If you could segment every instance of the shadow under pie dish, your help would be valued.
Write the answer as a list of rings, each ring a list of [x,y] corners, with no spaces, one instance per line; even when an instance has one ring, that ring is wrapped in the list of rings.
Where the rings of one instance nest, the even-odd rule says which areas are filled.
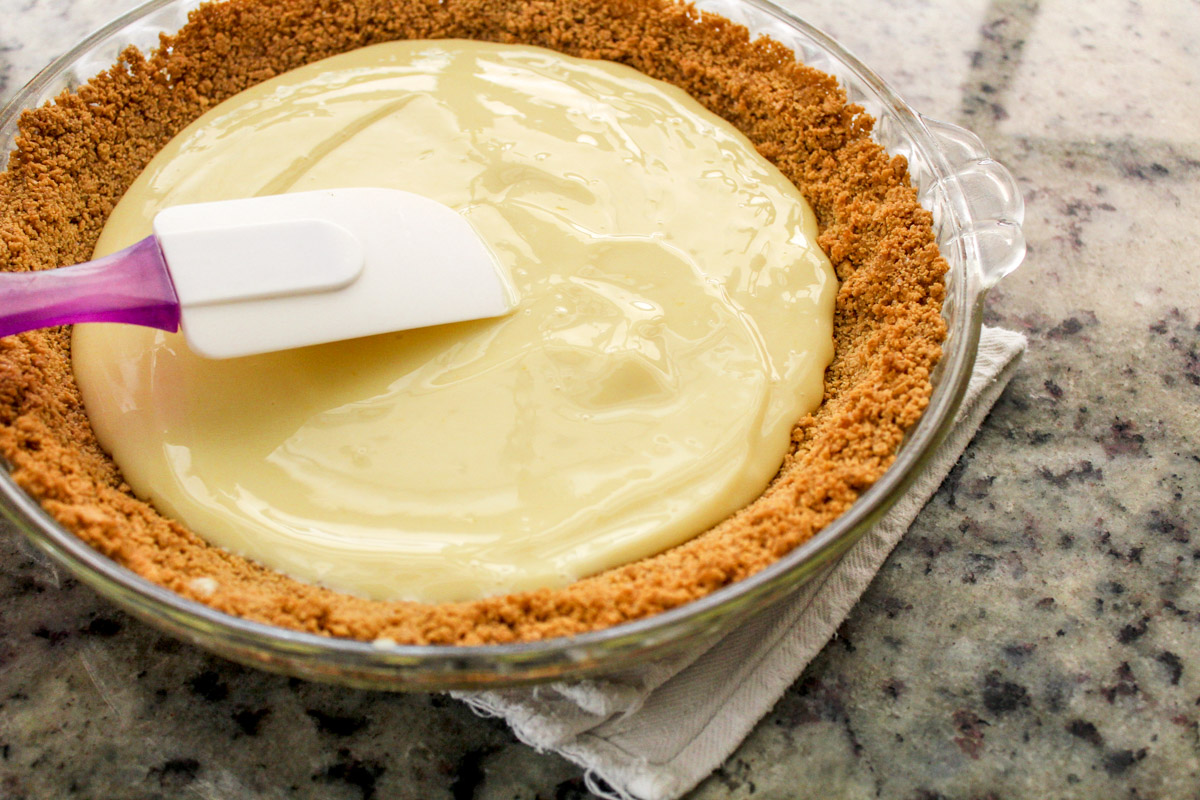
[[[454,604],[372,603],[300,583],[208,546],[131,495],[92,435],[71,377],[67,331],[55,330],[5,340],[0,357],[0,451],[12,468],[3,485],[6,513],[69,569],[132,612],[226,656],[295,674],[397,688],[427,688],[529,681],[613,668],[710,637],[784,596],[848,546],[896,499],[948,427],[971,372],[983,290],[1015,263],[1020,205],[1007,178],[968,133],[917,117],[865,68],[821,34],[765,3],[713,5],[713,9],[792,48],[751,38],[738,26],[675,4],[573,3],[364,5],[352,19],[305,2],[235,2],[201,7],[184,27],[188,3],[151,3],[97,34],[39,76],[0,120],[0,132],[12,139],[18,114],[70,87],[74,93],[23,117],[19,142],[0,187],[0,232],[8,269],[46,268],[86,259],[109,210],[152,155],[186,124],[216,102],[266,78],[337,52],[394,38],[469,38],[538,45],[577,55],[621,62],[679,86],[739,129],[800,188],[815,210],[841,285],[835,320],[835,352],[821,409],[798,423],[784,468],[762,497],[715,528],[660,555],[601,573],[569,586]],[[72,71],[109,59],[131,42],[150,55],[126,51],[118,68],[77,87]],[[795,64],[795,56],[837,75],[853,99],[878,117],[875,135],[897,158],[870,138],[871,125],[829,76]],[[206,597],[194,580],[211,574],[230,590]],[[151,53],[161,30],[181,30]],[[165,559],[183,549],[195,557]]]

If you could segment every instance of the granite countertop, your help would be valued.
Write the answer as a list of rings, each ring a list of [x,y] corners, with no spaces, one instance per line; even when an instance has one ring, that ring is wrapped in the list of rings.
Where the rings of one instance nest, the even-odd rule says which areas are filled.
[[[1027,201],[1028,262],[990,295],[988,322],[1025,332],[1031,345],[1019,372],[943,487],[929,503],[835,638],[724,766],[690,795],[694,798],[869,796],[907,798],[1200,797],[1200,381],[1200,53],[1200,13],[1194,0],[930,0],[917,6],[892,0],[790,0],[789,4],[873,66],[922,112],[973,128],[1017,177]],[[136,622],[36,555],[8,525],[0,527],[0,797],[91,797],[570,798],[587,796],[578,767],[520,745],[499,721],[480,719],[445,696],[372,693],[289,680],[225,662]],[[5,100],[43,64],[133,2],[117,0],[0,0],[0,100]]]

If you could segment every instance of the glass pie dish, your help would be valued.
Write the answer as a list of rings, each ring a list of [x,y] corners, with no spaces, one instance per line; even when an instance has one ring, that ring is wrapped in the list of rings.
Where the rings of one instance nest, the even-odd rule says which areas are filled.
[[[874,139],[893,155],[904,155],[921,203],[932,213],[935,236],[949,267],[943,313],[949,332],[932,378],[933,394],[918,423],[909,432],[889,470],[845,513],[812,538],[755,575],[666,613],[576,636],[516,644],[476,646],[403,645],[326,637],[281,628],[227,615],[156,585],[95,551],[43,511],[37,500],[18,487],[6,470],[0,472],[0,509],[35,543],[71,573],[131,613],[168,632],[233,660],[293,675],[369,687],[419,690],[493,687],[611,672],[685,649],[698,648],[797,590],[845,551],[903,495],[952,425],[972,371],[982,323],[982,306],[987,290],[1019,264],[1025,250],[1021,233],[1022,202],[1015,182],[972,134],[956,126],[927,119],[910,109],[885,83],[831,39],[784,10],[762,0],[712,0],[698,5],[792,48],[798,59],[839,79],[849,99],[875,117]],[[44,70],[0,114],[0,154],[12,150],[21,111],[39,106],[111,66],[128,44],[147,51],[157,46],[159,31],[180,29],[196,0],[154,0],[97,32]]]

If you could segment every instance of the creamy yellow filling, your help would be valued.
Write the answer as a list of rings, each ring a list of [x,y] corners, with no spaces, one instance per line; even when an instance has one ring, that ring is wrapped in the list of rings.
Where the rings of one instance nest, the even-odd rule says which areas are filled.
[[[379,44],[315,63],[241,93],[203,116],[160,152],[111,215],[96,254],[113,252],[149,234],[153,215],[167,205],[347,186],[383,186],[423,193],[464,213],[509,269],[523,301],[510,317],[381,336],[229,361],[209,361],[190,354],[180,336],[123,325],[77,325],[73,348],[75,371],[95,430],[136,492],[213,543],[304,580],[377,599],[457,600],[540,587],[552,587],[665,549],[716,523],[760,494],[783,461],[793,423],[820,403],[823,371],[832,356],[833,273],[816,244],[816,219],[796,189],[737,132],[682,92],[620,65],[579,60],[541,49],[458,41]]]

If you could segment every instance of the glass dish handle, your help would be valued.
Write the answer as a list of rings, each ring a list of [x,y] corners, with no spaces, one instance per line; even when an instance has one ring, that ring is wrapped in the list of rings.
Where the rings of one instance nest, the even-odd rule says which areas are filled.
[[[1022,227],[1024,219],[1024,203],[1018,184],[1008,169],[994,159],[979,138],[969,130],[948,122],[922,117],[922,121],[938,143],[952,173],[940,183],[954,182],[961,193],[968,219],[956,239],[973,240],[979,251],[982,287],[989,289],[1017,268],[1025,257],[1026,247]]]

